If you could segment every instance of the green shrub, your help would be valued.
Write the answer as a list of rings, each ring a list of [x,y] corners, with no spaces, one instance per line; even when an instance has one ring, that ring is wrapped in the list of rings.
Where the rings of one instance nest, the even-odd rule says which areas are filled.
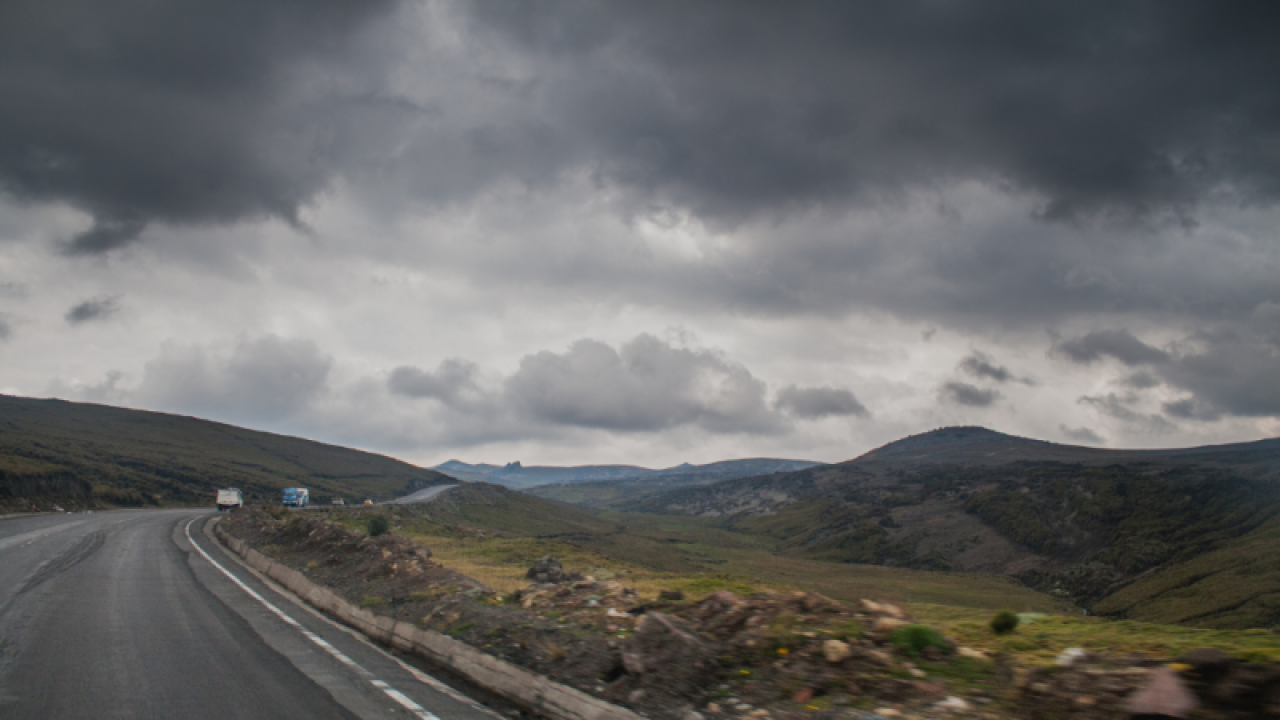
[[[390,523],[387,517],[382,515],[373,515],[367,522],[367,529],[370,537],[376,537],[388,533],[390,529]]]
[[[944,652],[950,651],[950,645],[942,635],[932,628],[921,625],[908,625],[893,632],[890,638],[890,643],[913,656],[919,654],[929,647],[933,647]]]
[[[1015,613],[1008,611],[1001,611],[994,616],[990,624],[992,631],[997,635],[1004,635],[1012,632],[1019,626],[1019,618]]]

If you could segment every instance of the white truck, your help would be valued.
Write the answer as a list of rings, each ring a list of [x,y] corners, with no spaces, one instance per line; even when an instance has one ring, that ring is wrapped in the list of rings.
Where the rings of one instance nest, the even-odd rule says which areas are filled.
[[[224,511],[243,506],[243,495],[241,490],[233,488],[218,489],[216,503],[219,511]]]

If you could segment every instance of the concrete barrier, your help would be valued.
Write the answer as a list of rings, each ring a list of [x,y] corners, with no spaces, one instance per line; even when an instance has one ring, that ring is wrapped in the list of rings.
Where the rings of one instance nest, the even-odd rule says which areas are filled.
[[[515,703],[547,716],[569,720],[644,720],[643,716],[482,652],[443,634],[373,613],[348,602],[335,592],[308,579],[301,573],[269,559],[225,531],[214,517],[214,531],[218,540],[243,559],[248,566],[274,580],[314,607],[381,643],[418,655],[449,668],[470,681]]]

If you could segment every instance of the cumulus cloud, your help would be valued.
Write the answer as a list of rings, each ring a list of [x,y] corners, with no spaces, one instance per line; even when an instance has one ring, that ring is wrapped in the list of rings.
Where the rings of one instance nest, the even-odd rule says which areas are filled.
[[[108,297],[88,299],[77,304],[67,311],[64,318],[70,325],[80,325],[88,322],[108,319],[119,311],[119,305],[117,299]]]
[[[306,408],[326,390],[332,359],[310,341],[268,335],[257,338],[236,340],[229,348],[168,343],[158,357],[146,364],[141,383],[132,396],[136,403],[171,411],[242,422],[270,422],[290,417]]]
[[[1052,351],[1078,364],[1089,364],[1106,357],[1112,358],[1127,366],[1154,365],[1169,361],[1169,354],[1144,343],[1127,330],[1104,330],[1092,332],[1080,337],[1063,340],[1056,343]]]
[[[776,408],[795,417],[809,420],[843,416],[869,417],[870,413],[851,391],[842,388],[820,387],[799,387],[791,385],[782,388],[776,393],[775,404]]]
[[[939,391],[939,396],[943,401],[973,407],[990,407],[1000,398],[1000,393],[993,389],[986,389],[967,383],[955,381],[950,381],[943,384]]]
[[[394,369],[389,375],[387,381],[387,389],[394,394],[415,398],[434,398],[448,405],[458,405],[466,395],[475,395],[481,392],[477,384],[478,367],[474,363],[461,359],[451,358],[443,361],[434,373],[410,366],[401,366]]]
[[[654,431],[690,424],[715,432],[777,432],[783,427],[778,417],[765,405],[765,385],[744,367],[710,351],[679,348],[644,333],[616,349],[596,340],[578,340],[565,353],[541,352],[522,358],[519,370],[504,382],[505,400],[522,416],[540,422],[620,431]]]
[[[1072,428],[1064,424],[1059,426],[1060,432],[1069,439],[1075,442],[1088,445],[1105,445],[1105,439],[1094,431],[1086,427]]]

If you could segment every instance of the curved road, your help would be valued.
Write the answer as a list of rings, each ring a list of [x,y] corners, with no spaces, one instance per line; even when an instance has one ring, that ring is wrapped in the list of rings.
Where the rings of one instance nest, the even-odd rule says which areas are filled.
[[[201,531],[209,514],[188,510],[154,510],[0,518],[0,717],[8,719],[87,718],[392,718],[491,719],[498,716],[268,587]]]

